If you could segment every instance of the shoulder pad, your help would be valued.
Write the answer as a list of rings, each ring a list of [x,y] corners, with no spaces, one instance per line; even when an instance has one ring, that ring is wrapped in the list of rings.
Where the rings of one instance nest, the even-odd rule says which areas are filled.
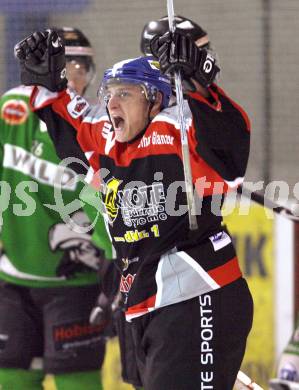
[[[157,115],[155,117],[151,122],[162,121],[169,123],[173,125],[177,128],[180,129],[178,113],[178,109],[177,105],[172,105],[174,106],[168,107],[163,110]],[[183,100],[183,109],[184,117],[187,123],[187,127],[191,126],[192,118],[192,114],[188,104],[187,100]]]
[[[5,97],[11,95],[19,95],[20,97],[25,96],[30,97],[33,87],[29,86],[25,86],[21,85],[20,86],[13,88],[5,92],[2,96]]]

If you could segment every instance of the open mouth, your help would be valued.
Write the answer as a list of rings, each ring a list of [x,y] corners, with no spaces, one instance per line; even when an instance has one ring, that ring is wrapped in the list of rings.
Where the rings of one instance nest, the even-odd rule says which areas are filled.
[[[117,130],[123,130],[124,128],[124,119],[122,117],[118,116],[114,116],[112,119],[113,121],[114,129]]]

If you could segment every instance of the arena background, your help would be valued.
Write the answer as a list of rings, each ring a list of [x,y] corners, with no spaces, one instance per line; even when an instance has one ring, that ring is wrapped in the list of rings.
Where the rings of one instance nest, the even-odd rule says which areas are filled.
[[[252,124],[252,133],[251,154],[246,179],[250,181],[264,181],[266,185],[270,180],[283,181],[289,184],[291,196],[298,179],[299,111],[298,107],[299,97],[298,67],[299,57],[299,0],[174,0],[175,11],[194,20],[208,31],[212,44],[219,56],[222,70],[220,84],[229,94],[243,106],[248,113]],[[19,83],[18,67],[13,55],[13,45],[34,30],[52,26],[71,26],[80,28],[89,38],[96,52],[97,76],[95,82],[88,92],[88,97],[93,100],[102,74],[105,68],[117,61],[139,55],[139,46],[141,30],[147,21],[156,19],[166,14],[166,0],[61,0],[0,0],[0,93]],[[269,347],[272,351],[268,367],[269,371],[274,361],[274,340]],[[273,330],[273,320],[271,313],[259,321],[270,322]],[[272,249],[267,250],[267,265],[271,268]],[[273,227],[266,227],[267,234]],[[262,226],[259,218],[256,226]],[[114,390],[111,383],[107,389]],[[235,220],[232,225],[238,230]],[[273,292],[275,287],[271,286],[269,291]],[[120,385],[116,385],[115,389],[120,390]],[[241,220],[239,226],[245,226]],[[252,232],[256,231],[253,223]]]
[[[253,132],[251,157],[247,176],[247,180],[285,180],[291,185],[297,182],[297,175],[299,133],[298,129],[299,115],[298,103],[299,99],[298,67],[299,29],[299,0],[187,0],[175,0],[174,4],[176,13],[192,18],[207,30],[214,47],[218,52],[222,69],[221,84],[227,92],[245,107],[251,119]],[[123,1],[109,0],[0,0],[1,13],[0,18],[0,91],[18,83],[19,77],[13,55],[13,47],[15,43],[33,30],[47,26],[75,26],[83,30],[91,40],[96,52],[97,78],[93,87],[88,94],[94,98],[103,70],[114,62],[139,55],[139,43],[141,30],[146,22],[166,14],[166,0],[127,0]]]

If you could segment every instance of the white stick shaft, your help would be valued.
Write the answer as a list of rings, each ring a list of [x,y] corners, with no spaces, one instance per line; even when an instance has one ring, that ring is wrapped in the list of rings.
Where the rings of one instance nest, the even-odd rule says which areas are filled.
[[[169,28],[171,32],[173,32],[175,31],[175,27],[174,12],[173,0],[167,0],[167,10],[168,14]]]
[[[240,389],[240,390],[244,389],[259,390],[265,390],[250,379],[248,376],[241,371],[239,371],[237,377],[236,383],[235,386],[237,390]]]
[[[191,213],[194,205],[194,197],[191,167],[187,133],[186,122],[183,109],[184,105],[183,100],[183,92],[182,85],[181,76],[180,72],[175,72],[174,77],[175,77],[175,81],[177,104],[178,114],[180,129],[180,134],[182,150],[182,155],[184,171],[184,175],[186,190],[188,211],[189,221],[189,225],[191,230],[196,230],[198,226],[197,225],[196,213]],[[167,7],[169,26],[170,31],[173,32],[175,31],[175,24],[174,13],[173,0],[167,0]]]

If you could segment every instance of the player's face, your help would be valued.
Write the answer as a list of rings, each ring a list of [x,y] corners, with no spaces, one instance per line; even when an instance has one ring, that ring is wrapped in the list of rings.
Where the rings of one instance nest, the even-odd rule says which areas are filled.
[[[67,61],[66,64],[66,73],[68,81],[68,87],[72,88],[73,89],[80,95],[82,95],[88,83],[88,72],[85,65],[84,64],[77,61]]]
[[[145,96],[144,91],[141,86],[132,84],[117,84],[108,86],[105,94],[105,98],[110,116],[115,132],[115,137],[118,142],[127,142],[132,140],[147,126],[149,118],[149,104]]]

